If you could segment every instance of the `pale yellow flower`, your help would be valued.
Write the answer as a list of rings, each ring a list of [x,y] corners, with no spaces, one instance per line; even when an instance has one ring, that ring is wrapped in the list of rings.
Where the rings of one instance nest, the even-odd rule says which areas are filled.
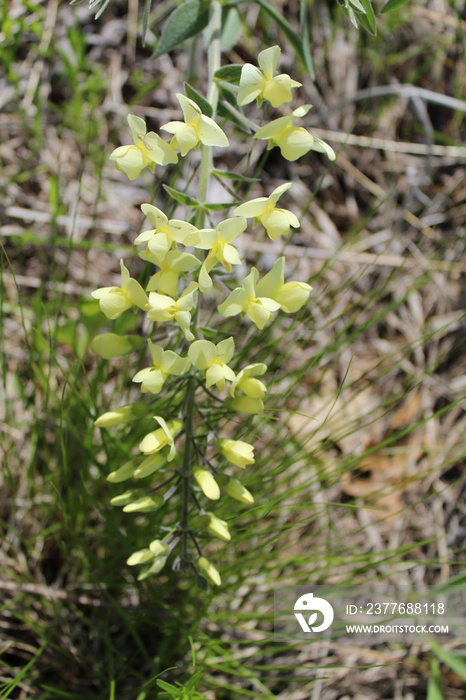
[[[254,219],[254,227],[260,222],[264,227],[269,237],[274,240],[281,235],[288,235],[290,231],[290,226],[297,228],[300,224],[295,214],[288,210],[276,207],[279,197],[291,187],[291,183],[284,183],[276,188],[269,197],[261,197],[246,202],[238,206],[234,211],[235,215]]]
[[[178,121],[171,121],[160,128],[174,135],[171,141],[171,147],[175,149],[179,148],[182,156],[185,156],[188,151],[194,148],[198,148],[201,143],[207,146],[227,147],[229,144],[228,140],[222,129],[218,126],[214,120],[204,115],[198,105],[191,99],[182,94],[177,93],[176,95],[183,111],[184,122]]]
[[[284,158],[290,161],[295,161],[309,151],[313,150],[324,153],[328,156],[330,160],[335,160],[336,157],[333,149],[320,139],[311,135],[306,129],[294,126],[294,118],[305,116],[312,105],[305,105],[298,108],[289,116],[284,116],[270,122],[261,128],[255,133],[254,138],[268,141],[268,150],[275,146],[279,147]]]
[[[163,259],[156,263],[161,269],[151,277],[146,288],[147,292],[154,291],[174,297],[178,295],[178,283],[181,274],[191,271],[199,267],[201,263],[196,256],[191,254],[170,249]],[[152,260],[148,255],[147,259]]]
[[[284,283],[284,276],[285,258],[281,256],[274,264],[272,268],[260,281],[257,285],[257,293],[271,298],[279,304],[282,310],[288,313],[294,313],[300,309],[308,300],[312,287],[307,283],[296,281]]]
[[[209,273],[217,261],[222,265],[227,272],[231,272],[233,265],[241,265],[241,260],[235,247],[230,244],[246,229],[246,220],[243,216],[236,218],[230,218],[223,221],[214,229],[201,229],[198,231],[199,241],[194,247],[210,251],[202,265],[199,276],[199,289],[204,293],[209,291],[212,287],[212,282]]]
[[[162,165],[166,165],[177,162],[178,158],[176,153],[170,145],[162,140],[158,135],[153,132],[147,132],[147,128],[144,120],[131,113],[128,117],[128,121],[133,137],[135,145],[122,146],[115,149],[109,157],[111,161],[115,161],[118,170],[125,173],[130,180],[135,180],[146,166],[153,172],[156,164]]]
[[[290,102],[292,98],[291,88],[300,87],[301,83],[294,80],[287,74],[274,75],[282,52],[278,46],[274,46],[262,51],[258,56],[259,69],[251,64],[247,63],[242,68],[237,101],[238,105],[243,106],[257,98],[259,104],[264,100],[268,100],[275,109],[284,103]]]
[[[153,229],[142,232],[134,241],[135,245],[146,244],[146,251],[153,256],[146,258],[158,265],[162,262],[170,249],[177,243],[187,246],[193,245],[198,241],[197,230],[195,226],[187,222],[175,219],[169,220],[165,214],[155,206],[148,204],[142,204],[141,209],[152,225]]]
[[[198,287],[197,283],[191,282],[176,301],[169,296],[160,294],[156,292],[150,292],[148,306],[148,318],[150,321],[163,322],[174,320],[178,323],[185,336],[188,341],[194,340],[194,336],[190,330],[191,315],[191,311],[194,307],[194,294]]]
[[[133,382],[141,383],[141,391],[144,393],[148,391],[154,394],[159,393],[162,389],[164,383],[169,375],[180,376],[186,373],[192,364],[188,357],[182,358],[174,352],[169,350],[165,351],[162,347],[153,344],[149,338],[148,343],[153,365],[139,371],[133,378]]]
[[[280,308],[280,304],[274,300],[260,295],[256,291],[256,284],[259,278],[259,274],[256,268],[252,268],[251,272],[244,280],[241,287],[232,291],[224,302],[218,306],[218,310],[223,317],[228,317],[236,315],[240,313],[248,316],[259,329],[263,328],[267,322],[273,319],[272,312],[276,311]]]
[[[101,288],[92,292],[92,296],[99,300],[99,306],[103,313],[111,320],[118,318],[124,311],[130,308],[134,305],[141,309],[145,310],[148,302],[147,295],[139,283],[134,279],[130,277],[128,269],[124,265],[123,260],[120,260],[121,274],[121,287],[116,286]]]
[[[232,381],[235,379],[235,373],[227,364],[233,357],[235,347],[233,338],[231,337],[220,342],[216,345],[210,341],[204,340],[198,340],[193,342],[188,349],[188,355],[192,363],[198,370],[205,371],[206,383],[207,388],[215,384],[220,391],[223,391],[225,387],[225,380]]]
[[[167,424],[163,418],[159,416],[154,416],[154,419],[161,427],[150,433],[144,437],[139,446],[140,451],[146,454],[152,454],[158,452],[166,446],[170,447],[169,452],[167,457],[167,461],[172,461],[176,454],[175,442],[174,442],[176,435],[181,431],[183,423],[179,420],[172,420]]]
[[[256,377],[262,375],[267,371],[267,366],[263,363],[255,363],[244,368],[237,376],[230,389],[231,396],[234,397],[232,404],[233,409],[239,412],[244,412],[250,414],[255,414],[261,412],[264,408],[263,399],[266,393],[266,385]],[[243,392],[246,396],[237,396],[236,393],[238,389]]]

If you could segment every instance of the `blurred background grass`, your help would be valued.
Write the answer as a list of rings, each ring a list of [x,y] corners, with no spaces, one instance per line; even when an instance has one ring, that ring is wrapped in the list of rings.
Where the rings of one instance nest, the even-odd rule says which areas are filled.
[[[283,49],[281,68],[303,82],[300,101],[313,103],[310,130],[328,140],[339,154],[333,165],[314,152],[292,165],[272,151],[265,161],[246,136],[228,131],[232,148],[215,163],[229,170],[246,166],[260,177],[250,193],[259,197],[287,179],[295,183],[282,202],[303,220],[291,240],[271,242],[256,230],[239,241],[247,262],[267,270],[277,255],[286,252],[289,276],[312,283],[311,303],[296,316],[281,316],[259,334],[251,329],[240,349],[238,365],[260,360],[269,364],[271,392],[265,417],[237,428],[257,446],[258,459],[244,481],[257,500],[253,509],[221,504],[215,511],[231,523],[233,545],[212,548],[225,582],[220,591],[204,592],[180,572],[167,571],[138,585],[125,559],[152,536],[152,520],[125,515],[108,505],[116,489],[104,479],[127,455],[129,431],[100,435],[93,427],[94,418],[109,406],[135,396],[131,382],[137,357],[108,364],[88,352],[89,339],[110,326],[89,295],[94,288],[119,282],[119,257],[128,257],[143,220],[138,206],[145,201],[168,207],[158,179],[147,174],[132,184],[107,161],[112,148],[128,141],[127,111],[143,115],[154,130],[178,113],[175,95],[185,79],[203,89],[201,41],[151,61],[152,47],[171,2],[154,5],[145,49],[134,32],[137,3],[113,0],[97,22],[85,4],[13,1],[2,5],[0,99],[1,368],[0,635],[1,698],[157,698],[156,675],[185,684],[196,666],[203,674],[199,687],[206,698],[279,698],[283,700],[350,698],[464,698],[464,677],[425,645],[345,649],[273,644],[273,583],[311,584],[381,581],[420,587],[447,582],[465,567],[465,495],[464,226],[466,207],[465,160],[465,8],[460,1],[407,2],[398,12],[377,17],[378,36],[353,29],[338,6],[316,0],[308,4],[310,44],[316,80],[306,75],[273,19],[255,3],[240,4],[245,23],[226,37],[225,63],[255,62],[258,51],[277,42]],[[272,3],[298,30],[299,2]],[[168,171],[168,183],[180,189],[190,176],[182,165]],[[139,332],[138,316],[120,318],[111,329]],[[225,202],[227,194],[216,184],[211,196]],[[229,319],[221,329],[236,336],[236,324]],[[464,652],[464,645],[456,644],[446,654]],[[133,258],[133,275],[142,268]]]

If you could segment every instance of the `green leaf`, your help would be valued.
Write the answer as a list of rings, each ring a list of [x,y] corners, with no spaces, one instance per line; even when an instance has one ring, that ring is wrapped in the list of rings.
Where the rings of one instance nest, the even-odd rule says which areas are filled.
[[[184,204],[191,207],[196,208],[200,206],[200,202],[194,198],[186,194],[176,190],[172,188],[167,185],[163,185],[163,187],[168,194],[174,199],[180,203]]]
[[[156,682],[158,686],[167,692],[170,696],[171,697],[175,698],[179,698],[181,693],[179,689],[172,685],[162,680],[158,679],[157,678]]]
[[[242,65],[235,64],[231,64],[223,67],[219,69],[215,72],[214,78],[217,80],[221,80],[236,86],[239,85],[241,75]]]
[[[376,35],[376,24],[375,17],[370,0],[360,0],[365,10],[365,14],[358,17],[362,26],[366,24],[363,20],[367,21],[367,26],[364,27],[369,30],[372,34]]]
[[[236,44],[240,37],[242,32],[242,23],[241,16],[236,7],[224,7],[222,10],[222,18],[221,41],[220,40],[221,47],[221,51],[226,51],[233,47]]]
[[[466,681],[466,662],[457,656],[447,651],[439,644],[430,640],[429,644],[432,650],[440,661],[444,662],[455,673],[461,678]]]
[[[177,7],[170,16],[164,28],[152,58],[156,58],[172,50],[187,39],[199,33],[207,26],[209,19],[209,5],[199,0],[190,0]]]
[[[222,211],[222,210],[230,208],[239,204],[239,200],[237,201],[226,203],[205,203],[203,206],[204,209],[211,211]]]
[[[389,12],[400,7],[405,4],[406,4],[407,0],[388,0],[388,1],[384,6],[381,11],[381,13],[384,13]]]
[[[310,51],[310,44],[307,11],[307,0],[300,0],[300,22],[302,41],[303,51],[305,60],[311,79],[315,80],[315,73],[312,59]]]
[[[259,182],[260,180],[259,178],[255,178],[249,177],[236,173],[232,171],[227,171],[215,169],[212,169],[211,173],[218,178],[234,180],[246,182]]]
[[[366,11],[360,0],[349,0],[350,3],[352,7],[356,12],[360,12],[364,14],[366,13]]]
[[[254,0],[261,8],[271,16],[282,31],[292,46],[296,54],[306,68],[312,80],[315,80],[315,75],[312,63],[308,62],[303,46],[303,41],[288,22],[284,19],[280,13],[275,9],[265,0]]]
[[[367,31],[375,36],[376,34],[375,19],[374,17],[374,22],[371,22],[370,18],[366,15],[360,13],[356,13],[359,24]]]
[[[193,88],[186,82],[184,84],[187,97],[193,100],[200,108],[203,114],[209,117],[213,117],[213,110],[211,104],[198,92]]]
[[[145,44],[145,38],[148,26],[148,21],[151,8],[151,0],[145,0],[144,6],[143,17],[142,39],[143,47]]]
[[[440,670],[438,661],[436,658],[432,658],[430,663],[431,675],[428,686],[427,700],[444,700],[443,695],[441,691],[441,687]]]

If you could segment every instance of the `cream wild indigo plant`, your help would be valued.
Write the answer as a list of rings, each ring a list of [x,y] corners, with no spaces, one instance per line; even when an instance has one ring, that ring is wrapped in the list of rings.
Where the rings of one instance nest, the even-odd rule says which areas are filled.
[[[121,285],[98,289],[92,293],[110,321],[131,310],[144,315],[152,330],[147,340],[148,364],[134,373],[132,380],[141,388],[140,402],[113,408],[96,419],[95,425],[104,429],[130,424],[147,425],[147,432],[126,462],[108,475],[110,483],[130,482],[127,490],[110,501],[129,513],[146,513],[154,522],[154,539],[128,559],[128,565],[141,567],[139,580],[158,573],[167,565],[190,568],[215,585],[222,584],[218,569],[206,558],[204,550],[212,539],[228,542],[232,538],[227,523],[215,514],[215,502],[224,496],[250,506],[255,499],[241,482],[240,472],[255,468],[254,445],[232,437],[228,417],[240,413],[252,416],[263,412],[267,391],[265,363],[237,366],[234,338],[221,335],[221,319],[238,315],[261,330],[279,312],[294,313],[307,303],[311,287],[303,282],[285,280],[285,257],[280,257],[264,275],[254,267],[225,293],[225,275],[235,276],[243,263],[235,243],[249,226],[261,227],[273,241],[300,226],[296,214],[277,206],[279,198],[293,185],[286,181],[266,196],[239,203],[230,215],[206,227],[206,215],[219,209],[208,205],[209,179],[212,169],[212,148],[228,148],[229,140],[215,118],[218,96],[219,44],[211,39],[208,102],[181,93],[176,94],[184,119],[169,122],[160,128],[173,136],[169,142],[147,129],[144,120],[132,114],[127,117],[135,144],[118,147],[109,158],[133,181],[143,169],[171,165],[195,150],[201,149],[198,199],[187,219],[170,219],[166,213],[149,203],[141,204],[150,226],[133,240],[140,257],[154,269],[142,286],[121,262]],[[302,85],[285,74],[276,75],[281,51],[277,45],[260,52],[257,67],[246,63],[241,70],[237,95],[238,108],[253,102],[271,104],[274,109],[292,100],[292,91]],[[332,149],[293,121],[308,114],[308,104],[262,125],[253,136],[257,143],[264,139],[268,148],[278,147],[283,157],[292,161],[315,149],[335,158]],[[121,336],[112,332],[95,337],[91,348],[106,360],[141,348],[140,336]],[[224,298],[217,308],[217,339],[198,322],[204,299],[210,309],[220,290]],[[212,0],[211,30],[218,30],[221,16],[218,0]],[[174,398],[163,403],[167,412],[159,416],[159,396]],[[212,401],[223,409],[212,425]],[[168,504],[165,521],[151,514]],[[219,270],[223,279],[217,284],[215,277]]]

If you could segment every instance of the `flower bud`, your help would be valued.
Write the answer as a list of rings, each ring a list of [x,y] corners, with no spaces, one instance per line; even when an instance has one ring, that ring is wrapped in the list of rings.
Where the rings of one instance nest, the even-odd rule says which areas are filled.
[[[200,568],[208,579],[217,586],[221,586],[221,578],[218,571],[205,557],[201,557],[198,562]]]
[[[231,536],[228,529],[227,523],[211,513],[206,513],[205,516],[202,516],[205,523],[209,532],[213,535],[225,541],[231,541]]]
[[[102,427],[106,428],[126,424],[140,417],[147,408],[142,404],[128,404],[103,414],[96,419],[94,423],[95,427]]]
[[[233,409],[238,412],[243,412],[249,414],[256,414],[262,412],[264,409],[264,405],[262,400],[257,398],[251,398],[248,396],[240,396],[242,397],[237,397],[232,400],[231,405]]]
[[[142,564],[152,560],[154,556],[150,549],[146,548],[135,552],[127,559],[127,565],[132,566]]]
[[[220,490],[218,485],[216,481],[212,475],[208,470],[196,467],[193,472],[195,478],[198,484],[206,497],[212,500],[218,500],[220,497]]]
[[[107,481],[114,483],[120,483],[129,479],[133,477],[135,468],[134,462],[133,460],[129,460],[118,469],[110,473],[107,477]]]
[[[248,505],[254,504],[254,499],[252,495],[243,485],[239,480],[232,478],[226,477],[222,477],[220,481],[221,488],[229,495],[236,500],[237,500]]]
[[[127,354],[132,351],[141,347],[143,343],[143,339],[139,336],[134,335],[122,336],[115,333],[104,333],[94,337],[89,346],[93,352],[105,359],[110,359]]]
[[[225,457],[229,462],[241,468],[244,468],[250,464],[254,464],[253,446],[241,440],[223,439],[216,440],[216,447]]]
[[[124,506],[123,511],[126,512],[151,512],[158,509],[163,505],[164,501],[162,496],[155,495],[153,496],[144,496]]]
[[[149,548],[152,553],[155,557],[164,556],[168,555],[169,551],[170,551],[168,545],[164,543],[159,540],[155,540],[150,543]]]

